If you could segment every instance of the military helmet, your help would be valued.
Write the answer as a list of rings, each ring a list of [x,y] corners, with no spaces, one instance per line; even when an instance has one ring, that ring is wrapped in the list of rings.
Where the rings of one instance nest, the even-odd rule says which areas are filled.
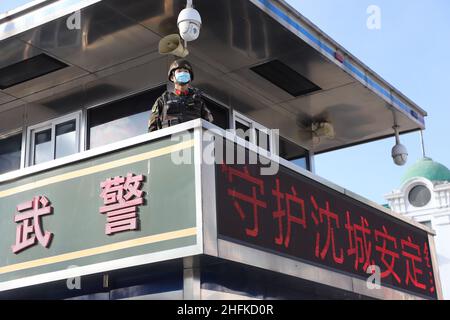
[[[192,66],[187,60],[183,59],[177,59],[179,60],[175,60],[171,65],[169,69],[168,75],[169,81],[173,82],[171,79],[172,76],[175,71],[182,68],[188,70],[191,76],[191,81],[195,80],[194,79],[194,75]]]

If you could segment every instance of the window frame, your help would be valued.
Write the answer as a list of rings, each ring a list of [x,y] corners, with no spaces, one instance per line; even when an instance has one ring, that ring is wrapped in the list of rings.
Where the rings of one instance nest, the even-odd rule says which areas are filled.
[[[268,151],[275,155],[279,154],[278,150],[274,150],[275,143],[274,142],[273,134],[272,130],[271,130],[257,122],[234,110],[233,109],[232,118],[232,129],[236,130],[236,123],[238,122],[250,128],[250,133],[249,142],[259,147],[257,143],[257,138],[256,129],[268,135],[269,139],[269,145],[267,151]]]
[[[53,154],[51,161],[55,160],[56,152],[56,127],[61,124],[74,120],[75,120],[76,145],[77,149],[76,153],[80,153],[84,149],[81,144],[82,140],[81,133],[81,125],[82,109],[73,113],[60,117],[50,120],[28,127],[26,136],[27,138],[26,146],[25,167],[29,167],[39,165],[34,163],[35,149],[35,134],[42,131],[46,130],[51,129],[52,156]]]
[[[13,130],[7,132],[0,135],[0,140],[8,139],[17,135],[21,135],[20,157],[19,170],[23,169],[23,162],[25,150],[25,133],[22,127],[17,129]],[[9,171],[4,173],[0,173],[0,176],[8,173],[14,171]]]
[[[277,145],[275,142],[273,131],[259,123],[244,115],[240,113],[235,110],[233,110],[231,117],[231,128],[236,130],[236,121],[250,128],[250,142],[259,147],[257,144],[256,129],[260,130],[269,136],[269,152],[277,156],[280,156],[279,143]],[[314,158],[314,154],[312,151],[302,147],[307,153],[305,157],[306,165],[306,170],[315,173]],[[290,142],[290,140],[280,136],[282,138]],[[285,159],[291,162],[296,160],[289,160]]]

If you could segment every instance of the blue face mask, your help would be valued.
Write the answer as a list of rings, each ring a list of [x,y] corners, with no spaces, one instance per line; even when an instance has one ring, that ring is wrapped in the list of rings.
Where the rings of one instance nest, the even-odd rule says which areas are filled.
[[[189,72],[180,72],[175,74],[175,79],[177,84],[181,84],[183,85],[189,83],[191,81],[191,77]]]

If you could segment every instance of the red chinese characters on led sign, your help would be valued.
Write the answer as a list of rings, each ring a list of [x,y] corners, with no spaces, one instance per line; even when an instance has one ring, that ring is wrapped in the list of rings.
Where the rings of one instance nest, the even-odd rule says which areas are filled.
[[[361,270],[365,271],[371,265],[376,264],[372,258],[372,242],[370,237],[372,233],[371,229],[369,228],[369,224],[366,218],[360,217],[359,223],[351,223],[350,212],[346,211],[346,221],[345,228],[348,233],[348,248],[347,253],[348,257],[353,256],[354,264],[354,268],[356,271]]]
[[[401,239],[402,251],[402,255],[406,258],[406,262],[407,274],[405,282],[408,284],[411,282],[416,288],[426,289],[426,285],[420,282],[419,277],[423,274],[423,270],[419,269],[418,264],[422,262],[422,258],[420,250],[420,245],[414,244],[410,236],[407,240]]]
[[[320,243],[321,237],[321,232],[317,231],[316,235],[315,256],[320,259],[324,260],[327,255],[330,248],[330,244],[331,242],[331,247],[333,259],[335,263],[340,264],[344,263],[343,249],[341,248],[337,251],[336,247],[335,232],[335,228],[340,228],[339,218],[337,214],[331,211],[329,202],[326,202],[325,209],[319,207],[315,198],[311,195],[311,202],[313,205],[314,210],[311,212],[311,216],[316,226],[320,224],[326,224],[326,236],[322,236],[322,237],[326,238],[325,243],[322,247],[322,250]]]
[[[233,241],[245,242],[272,251],[276,251],[329,268],[338,270],[364,279],[368,278],[367,270],[370,265],[380,266],[381,271],[382,285],[389,286],[436,298],[433,272],[426,233],[382,212],[283,167],[276,176],[261,176],[259,165],[230,165],[218,164],[216,168],[216,190],[219,237]]]
[[[14,221],[19,224],[16,229],[16,242],[12,247],[12,252],[17,254],[26,249],[35,245],[37,241],[46,249],[49,245],[53,235],[51,232],[45,231],[43,230],[41,217],[52,214],[53,210],[48,199],[44,196],[36,196],[30,201],[18,205],[17,210],[18,214],[15,214]]]
[[[231,184],[235,178],[246,180],[248,183],[252,184],[251,189],[251,194],[247,195],[237,192],[233,189],[228,189],[228,194],[233,200],[233,205],[238,213],[241,220],[245,220],[249,215],[245,214],[240,204],[239,200],[251,204],[252,208],[250,218],[253,222],[251,228],[247,226],[245,231],[248,236],[253,237],[258,237],[258,228],[259,224],[258,219],[258,212],[259,208],[266,208],[267,204],[262,201],[258,200],[258,194],[263,194],[264,190],[264,185],[262,180],[251,177],[246,169],[242,172],[228,167],[223,164],[222,169],[228,173],[228,179]]]
[[[272,194],[277,200],[277,210],[272,212],[273,218],[277,221],[279,234],[275,239],[275,242],[278,246],[283,244],[287,249],[291,241],[292,229],[294,225],[299,225],[306,229],[306,217],[304,201],[297,196],[297,192],[294,186],[291,186],[290,193],[281,191],[279,178],[276,181],[276,188],[272,190]],[[285,223],[286,228],[283,227]]]
[[[144,176],[140,175],[137,176],[129,172],[126,177],[119,176],[102,181],[101,186],[102,191],[100,196],[103,200],[104,205],[100,209],[100,213],[106,214],[107,220],[105,232],[108,236],[119,232],[134,230],[138,230],[138,222],[137,207],[144,203],[144,193],[141,189]]]
[[[397,239],[389,234],[385,226],[383,226],[382,231],[376,230],[375,233],[375,241],[380,244],[375,246],[375,250],[380,253],[380,261],[382,262],[384,270],[381,274],[382,279],[392,275],[398,284],[402,282],[398,274],[395,272],[394,267],[396,262],[400,256],[397,243]]]

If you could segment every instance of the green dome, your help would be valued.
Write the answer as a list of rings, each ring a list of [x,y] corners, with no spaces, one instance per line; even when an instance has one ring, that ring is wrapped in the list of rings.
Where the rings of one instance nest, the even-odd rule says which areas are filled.
[[[402,184],[409,180],[413,178],[422,177],[427,179],[433,182],[438,181],[450,181],[450,170],[442,164],[436,162],[429,158],[423,158],[409,168],[404,175],[402,179]]]

